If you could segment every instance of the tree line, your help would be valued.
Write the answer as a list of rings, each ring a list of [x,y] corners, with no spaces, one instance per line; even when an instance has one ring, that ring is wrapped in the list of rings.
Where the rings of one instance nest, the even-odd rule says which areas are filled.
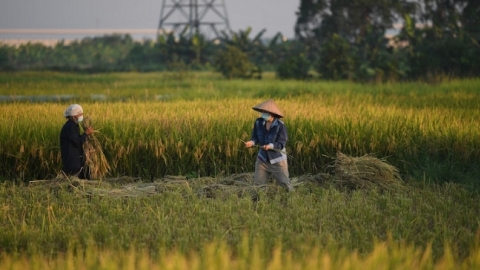
[[[280,33],[267,40],[263,37],[265,29],[254,35],[249,28],[237,32],[223,33],[219,38],[211,40],[198,33],[192,36],[170,34],[158,36],[156,40],[135,41],[129,34],[117,34],[86,38],[68,43],[61,41],[52,47],[36,43],[29,43],[17,46],[0,45],[0,70],[7,71],[32,70],[46,70],[88,72],[208,70],[216,70],[228,78],[261,78],[263,71],[275,71],[280,79],[314,79],[368,81],[382,82],[422,79],[441,76],[456,77],[471,77],[480,75],[480,1],[472,0],[301,0],[298,7],[294,39],[286,40]]]

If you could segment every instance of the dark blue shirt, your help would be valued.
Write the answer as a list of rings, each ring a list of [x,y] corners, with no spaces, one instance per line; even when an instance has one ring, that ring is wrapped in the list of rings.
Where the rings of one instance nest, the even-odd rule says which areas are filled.
[[[263,146],[269,144],[276,150],[269,150],[267,151],[261,148],[258,154],[258,158],[265,162],[269,162],[272,164],[277,163],[280,161],[288,159],[285,152],[285,147],[288,139],[287,130],[285,124],[276,117],[271,125],[269,130],[266,129],[266,121],[262,118],[258,118],[255,122],[252,134],[251,141],[253,141],[255,145]]]
[[[78,172],[83,166],[83,145],[85,142],[88,135],[84,133],[80,135],[80,129],[78,124],[72,120],[68,120],[64,125],[61,130],[60,135],[60,140],[61,154],[63,165],[63,171],[68,172]]]

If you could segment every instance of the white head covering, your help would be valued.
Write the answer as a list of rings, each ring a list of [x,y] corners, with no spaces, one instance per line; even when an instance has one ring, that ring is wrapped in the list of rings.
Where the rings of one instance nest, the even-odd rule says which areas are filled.
[[[71,116],[75,116],[80,114],[84,112],[83,111],[82,107],[78,104],[71,104],[64,112],[64,116],[66,117]]]

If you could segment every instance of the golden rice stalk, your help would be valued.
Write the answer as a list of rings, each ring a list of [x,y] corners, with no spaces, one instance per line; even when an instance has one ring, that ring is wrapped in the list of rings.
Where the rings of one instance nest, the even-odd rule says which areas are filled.
[[[338,186],[354,189],[371,188],[378,187],[391,190],[401,187],[403,182],[397,168],[387,163],[383,160],[377,158],[371,155],[366,155],[359,157],[351,157],[337,151],[336,159],[333,166],[334,176],[334,180]]]
[[[95,135],[99,131],[96,131],[88,136],[86,141],[83,146],[85,159],[86,159],[85,164],[90,173],[90,177],[93,179],[102,179],[106,176],[110,169],[110,166],[104,154],[100,143]],[[89,117],[85,117],[82,123],[83,128],[85,129],[91,126],[91,120]]]

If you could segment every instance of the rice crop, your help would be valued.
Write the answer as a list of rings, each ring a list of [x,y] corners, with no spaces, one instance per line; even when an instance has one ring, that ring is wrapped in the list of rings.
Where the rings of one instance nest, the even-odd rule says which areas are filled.
[[[298,263],[313,263],[324,256],[312,251],[321,250],[339,262],[354,257],[362,261],[378,253],[379,245],[391,251],[398,247],[399,253],[416,250],[412,263],[417,263],[419,258],[428,257],[428,265],[441,264],[444,257],[452,265],[467,264],[478,255],[479,210],[476,206],[480,195],[457,184],[435,185],[421,183],[409,183],[405,188],[396,190],[360,189],[347,192],[327,184],[322,186],[306,181],[292,194],[287,193],[273,182],[264,188],[257,188],[254,198],[250,192],[238,193],[240,185],[234,186],[232,182],[250,181],[249,174],[224,177],[187,179],[179,176],[167,176],[151,182],[141,182],[136,178],[104,179],[100,181],[89,181],[74,179],[38,182],[25,186],[6,182],[0,185],[0,256],[11,262],[22,256],[43,258],[54,261],[68,254],[81,260],[88,252],[97,259],[110,252],[129,254],[137,252],[158,263],[171,251],[191,262],[191,253],[206,256],[210,243],[224,243],[225,247],[215,248],[216,252],[231,250],[225,263],[234,263],[238,260],[254,260],[253,255],[264,264],[279,256],[284,260],[289,256]],[[396,257],[398,253],[393,253],[377,263],[388,265],[407,258]],[[208,190],[208,186],[219,189]]]
[[[416,83],[364,85],[347,82],[279,81],[268,75],[261,81],[224,80],[209,73],[189,73],[180,80],[172,74],[155,73],[103,74],[98,75],[24,72],[0,75],[0,95],[15,97],[19,95],[73,95],[71,100],[5,101],[0,105],[0,257],[0,268],[17,268],[68,269],[74,268],[123,269],[310,269],[314,268],[337,269],[375,268],[410,269],[478,269],[479,218],[478,187],[480,149],[479,110],[479,79],[446,81],[436,85]],[[248,139],[257,113],[250,108],[267,98],[274,98],[284,114],[289,136],[287,151],[291,179],[296,188],[296,193],[287,194],[272,181],[267,186],[251,186],[256,149],[246,149],[242,143]],[[80,103],[95,130],[92,152],[100,155],[90,166],[102,166],[94,180],[87,181],[61,175],[59,133],[64,120],[62,112],[70,103]],[[103,99],[94,99],[91,95],[103,95]]]
[[[383,106],[369,103],[368,98],[362,103],[358,100],[365,97],[361,95],[355,98],[337,100],[316,98],[306,100],[301,98],[281,99],[277,102],[286,115],[284,121],[290,134],[287,149],[291,176],[297,176],[307,173],[316,174],[324,171],[339,151],[354,157],[371,154],[384,159],[397,168],[404,179],[426,176],[433,181],[450,181],[475,185],[480,174],[478,163],[480,156],[480,131],[477,127],[477,120],[480,115],[479,109],[466,106],[462,108],[404,108],[395,105]],[[110,166],[110,176],[129,176],[147,179],[161,177],[165,175],[212,176],[253,171],[256,149],[244,149],[242,141],[248,140],[257,114],[250,108],[262,99],[224,99],[166,102],[82,103],[86,115],[95,120],[96,136],[105,156],[105,164]],[[24,181],[54,178],[61,170],[61,162],[58,136],[63,120],[61,113],[68,104],[50,103],[11,103],[0,106],[0,164],[1,178]]]
[[[388,242],[376,243],[371,253],[361,257],[357,252],[347,255],[342,251],[330,251],[319,248],[309,249],[301,259],[285,253],[281,246],[276,247],[268,257],[257,254],[260,244],[256,243],[250,252],[248,240],[233,250],[219,241],[205,245],[204,252],[185,254],[176,250],[161,253],[157,256],[150,255],[148,251],[132,248],[127,251],[118,251],[106,250],[92,247],[84,251],[81,250],[77,252],[70,250],[64,254],[50,258],[36,254],[32,256],[6,256],[0,257],[0,268],[16,270],[31,269],[59,269],[63,270],[76,269],[125,269],[152,270],[159,269],[166,270],[189,269],[194,270],[206,269],[217,270],[230,269],[234,270],[253,269],[289,270],[294,269],[302,270],[315,269],[347,269],[351,270],[360,269],[436,269],[440,270],[459,269],[476,269],[480,264],[480,258],[478,248],[472,251],[471,255],[465,261],[458,263],[452,258],[449,246],[445,247],[445,255],[439,260],[435,262],[432,258],[430,246],[424,249],[412,247],[407,245]]]
[[[83,146],[84,153],[85,157],[85,163],[86,169],[89,173],[91,178],[96,179],[101,179],[106,177],[110,169],[110,166],[103,152],[101,144],[94,132],[88,136],[86,141]],[[92,122],[89,117],[85,117],[84,121],[81,124],[84,130],[92,126]]]

